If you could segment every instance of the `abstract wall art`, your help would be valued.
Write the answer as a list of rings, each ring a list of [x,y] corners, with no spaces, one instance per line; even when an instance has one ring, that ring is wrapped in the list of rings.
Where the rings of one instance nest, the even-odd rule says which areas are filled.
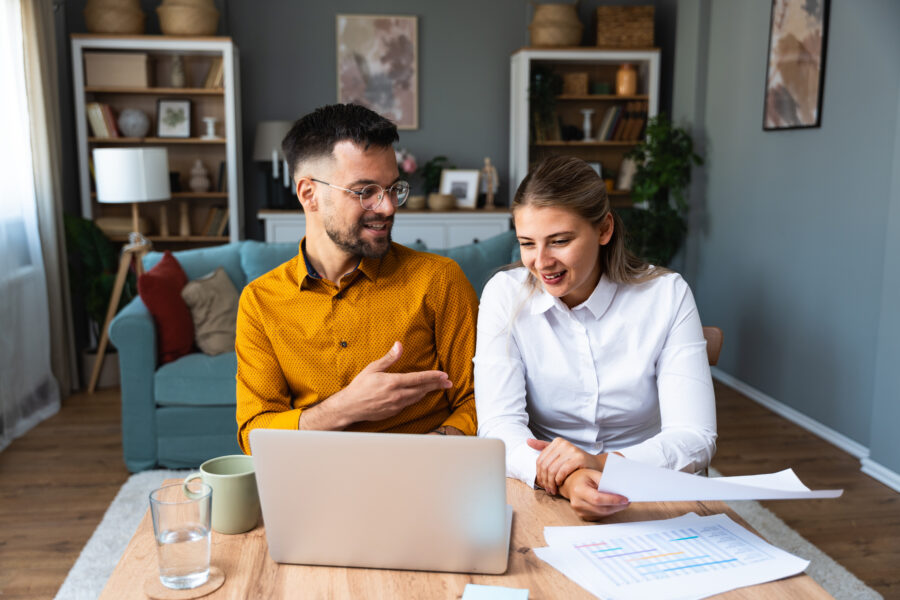
[[[763,126],[763,130],[772,130],[819,127],[821,122],[822,97],[826,49],[828,5],[829,0],[772,0]]]
[[[367,107],[396,123],[399,129],[418,129],[418,79],[417,16],[337,15],[337,61],[338,103],[356,103]]]

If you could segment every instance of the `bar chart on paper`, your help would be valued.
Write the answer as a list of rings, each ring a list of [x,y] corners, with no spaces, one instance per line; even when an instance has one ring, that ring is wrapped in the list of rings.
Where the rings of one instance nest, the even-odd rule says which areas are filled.
[[[647,581],[674,578],[696,573],[726,570],[771,559],[771,554],[738,538],[721,526],[716,525],[702,528],[677,529],[644,535],[620,537],[593,542],[573,544],[573,547],[612,582],[617,585],[624,585]]]
[[[627,600],[640,598],[675,599],[701,598],[744,586],[786,577],[803,571],[809,562],[774,547],[722,514],[700,517],[692,512],[672,519],[591,526],[546,527],[543,534],[549,546],[533,550],[537,555],[596,596],[606,599]]]

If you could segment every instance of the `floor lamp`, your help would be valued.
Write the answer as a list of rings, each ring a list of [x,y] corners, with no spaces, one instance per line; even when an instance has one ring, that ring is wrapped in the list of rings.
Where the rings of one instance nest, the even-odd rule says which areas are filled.
[[[167,149],[163,148],[130,148],[98,148],[93,150],[93,158],[97,191],[97,201],[101,203],[131,203],[132,232],[129,236],[129,243],[123,248],[113,289],[105,319],[94,365],[88,387],[88,392],[93,394],[98,381],[108,342],[108,328],[117,311],[128,272],[133,260],[138,276],[144,272],[142,259],[151,248],[151,243],[140,234],[138,203],[168,200],[170,195]]]

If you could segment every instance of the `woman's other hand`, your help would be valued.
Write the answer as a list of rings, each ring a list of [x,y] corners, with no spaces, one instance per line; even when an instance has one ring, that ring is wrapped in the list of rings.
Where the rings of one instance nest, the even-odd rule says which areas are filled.
[[[531,448],[541,451],[536,462],[536,474],[535,483],[553,495],[559,493],[559,488],[570,474],[581,468],[592,469],[598,471],[602,471],[605,461],[605,455],[595,456],[584,451],[565,439],[558,437],[551,442],[532,439],[526,441]]]
[[[572,507],[578,516],[585,520],[594,521],[623,510],[629,506],[629,500],[621,495],[601,492],[597,489],[602,475],[599,471],[591,469],[578,469],[568,477],[560,487],[560,494],[569,499]]]

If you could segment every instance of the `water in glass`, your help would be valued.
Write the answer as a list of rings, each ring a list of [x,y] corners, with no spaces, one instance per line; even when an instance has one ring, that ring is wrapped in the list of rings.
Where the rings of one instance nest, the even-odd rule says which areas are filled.
[[[167,587],[178,589],[194,588],[206,582],[209,575],[210,553],[210,533],[208,528],[195,526],[159,532],[157,539],[161,582]]]

